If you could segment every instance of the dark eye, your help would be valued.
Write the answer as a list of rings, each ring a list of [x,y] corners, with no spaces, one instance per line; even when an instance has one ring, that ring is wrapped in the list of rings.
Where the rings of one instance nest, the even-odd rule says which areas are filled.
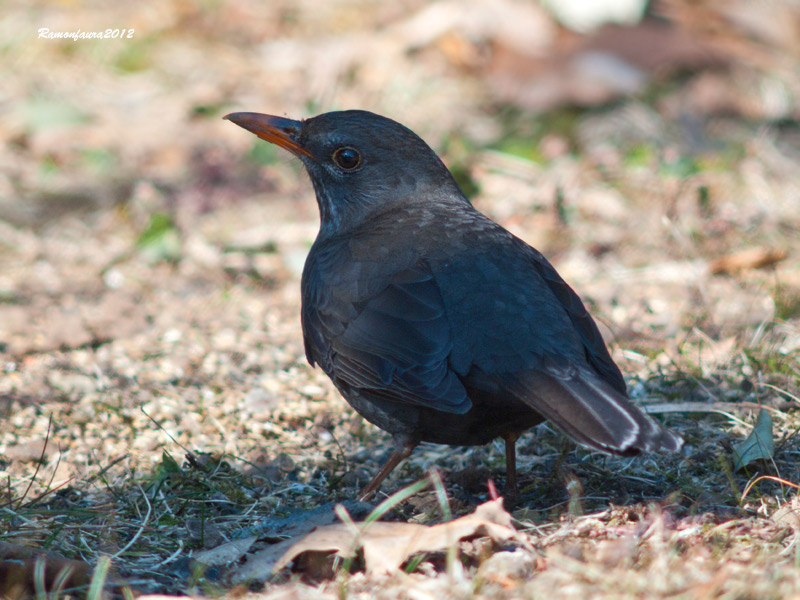
[[[343,147],[336,150],[333,155],[333,160],[337,166],[346,171],[351,171],[356,169],[361,166],[362,162],[361,155],[359,151],[351,147]]]

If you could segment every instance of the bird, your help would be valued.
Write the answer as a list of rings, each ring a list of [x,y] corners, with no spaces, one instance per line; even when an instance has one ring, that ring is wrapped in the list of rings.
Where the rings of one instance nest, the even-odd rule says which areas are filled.
[[[409,128],[385,116],[362,110],[326,112],[302,121],[253,112],[235,112],[223,117],[266,141],[289,151],[303,163],[313,185],[320,214],[319,232],[306,259],[301,280],[301,320],[306,360],[324,371],[347,402],[368,421],[392,435],[393,452],[358,495],[363,501],[371,498],[394,468],[422,442],[459,446],[484,445],[500,437],[505,441],[507,498],[517,498],[516,441],[524,431],[547,420],[582,447],[628,457],[644,451],[680,451],[682,439],[649,417],[629,399],[623,374],[613,360],[593,318],[575,292],[541,253],[474,208],[436,152]]]

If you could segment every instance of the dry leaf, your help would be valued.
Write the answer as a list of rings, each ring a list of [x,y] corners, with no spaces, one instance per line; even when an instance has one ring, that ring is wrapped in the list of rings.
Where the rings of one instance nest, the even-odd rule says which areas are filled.
[[[66,559],[54,553],[16,544],[0,542],[0,598],[11,600],[33,597],[39,592],[60,596],[63,590],[89,585],[91,578],[91,566],[84,561]],[[44,590],[37,590],[36,581],[37,562],[43,561]]]
[[[194,560],[210,566],[222,565],[231,563],[242,557],[250,548],[259,536],[251,536],[245,538],[231,541],[220,545],[211,549],[195,553],[193,556]]]
[[[783,504],[772,516],[772,520],[776,523],[791,528],[796,532],[800,532],[800,498],[796,496],[789,501]]]
[[[763,247],[757,247],[738,251],[719,258],[711,262],[709,269],[712,274],[730,274],[745,270],[761,268],[772,265],[785,259],[789,255],[786,250]]]
[[[737,471],[751,463],[757,460],[767,460],[772,458],[774,454],[774,444],[772,424],[772,418],[767,410],[762,409],[759,413],[754,428],[746,439],[735,445],[733,450],[734,468]]]
[[[271,575],[278,560],[282,558],[286,552],[295,542],[292,538],[275,544],[272,544],[252,555],[248,556],[243,564],[232,571],[229,576],[231,583],[236,584],[254,582],[263,582]]]
[[[711,50],[705,41],[675,27],[647,22],[632,27],[608,25],[587,36],[565,36],[541,57],[531,56],[505,44],[502,36],[494,39],[492,57],[485,70],[485,76],[492,84],[492,93],[506,102],[531,110],[544,111],[566,105],[596,106],[639,91],[651,81],[683,69],[698,70],[728,62],[723,54]]]
[[[319,528],[299,540],[290,547],[274,566],[273,571],[277,572],[302,554],[308,552],[329,554],[335,553],[344,558],[352,557],[359,548],[363,549],[366,571],[370,573],[388,573],[397,569],[412,555],[422,552],[436,552],[445,550],[464,538],[486,536],[499,543],[514,539],[522,541],[511,522],[511,516],[502,508],[502,498],[482,504],[471,514],[449,522],[429,527],[411,523],[375,522],[367,525],[359,524],[360,531],[355,531],[350,525],[338,524]]]
[[[289,536],[291,538],[269,546],[247,557],[243,565],[234,567],[229,576],[233,584],[246,582],[264,581],[270,576],[276,563],[298,539],[313,530],[317,531],[333,524],[337,518],[334,508],[334,503],[327,503],[310,511],[298,511],[285,517],[270,517],[259,527],[272,535]],[[357,518],[366,514],[371,507],[365,503],[352,500],[342,502],[349,514]],[[195,556],[196,560],[201,560],[199,556]]]

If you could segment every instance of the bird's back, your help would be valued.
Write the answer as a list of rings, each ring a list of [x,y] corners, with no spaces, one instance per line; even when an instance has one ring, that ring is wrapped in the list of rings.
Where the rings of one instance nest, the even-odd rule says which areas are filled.
[[[523,430],[547,417],[582,444],[613,452],[628,453],[673,445],[668,436],[626,400],[624,380],[579,298],[538,252],[460,200],[449,202],[405,204],[377,213],[344,236],[319,240],[310,253],[303,282],[303,322],[308,357],[320,365],[358,411],[387,431],[410,433],[425,441],[455,444],[480,444],[511,429]]]

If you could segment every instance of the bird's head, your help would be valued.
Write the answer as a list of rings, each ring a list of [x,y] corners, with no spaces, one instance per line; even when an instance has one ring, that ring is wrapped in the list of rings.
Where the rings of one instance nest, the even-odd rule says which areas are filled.
[[[233,113],[224,117],[267,141],[289,150],[303,162],[314,185],[321,214],[321,234],[333,235],[349,229],[373,212],[398,203],[442,200],[446,198],[465,200],[454,179],[433,150],[411,130],[388,118],[367,111],[351,110],[325,113],[302,121],[256,113]]]

